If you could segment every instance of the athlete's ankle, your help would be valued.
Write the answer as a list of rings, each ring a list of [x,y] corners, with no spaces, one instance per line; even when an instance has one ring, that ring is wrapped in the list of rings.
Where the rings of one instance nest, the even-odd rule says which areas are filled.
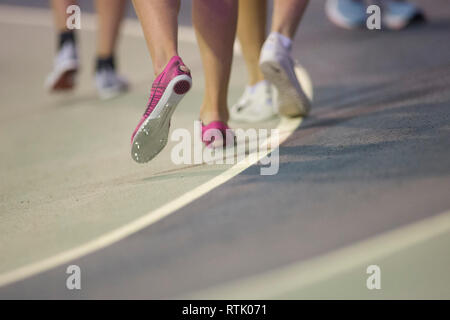
[[[227,123],[229,119],[228,109],[227,107],[226,111],[221,112],[217,111],[201,111],[200,114],[200,119],[204,125],[206,125],[214,121],[221,121],[225,123]]]
[[[246,86],[246,89],[250,91],[250,93],[252,93],[258,88],[261,86],[268,86],[268,84],[269,84],[267,80],[263,79],[253,84],[250,84]]]
[[[269,34],[268,38],[275,38],[287,51],[291,51],[292,47],[292,39],[285,35],[279,32],[273,31]]]
[[[252,74],[250,74],[249,80],[247,85],[250,86],[252,86],[256,84],[260,83],[260,82],[265,80],[264,77],[263,73],[260,71],[259,66],[257,63],[258,67],[258,71]],[[259,64],[259,59],[258,62]]]
[[[115,70],[116,69],[115,58],[113,54],[109,55],[97,55],[95,70],[97,72],[102,70],[109,69]]]
[[[153,64],[154,72],[155,76],[159,76],[164,70],[170,61],[174,56],[178,56],[178,53],[174,51],[168,54],[161,54],[157,57],[155,57]]]
[[[64,30],[66,31],[61,31],[58,36],[58,50],[59,50],[67,43],[72,43],[74,46],[76,43],[76,38],[74,30]]]

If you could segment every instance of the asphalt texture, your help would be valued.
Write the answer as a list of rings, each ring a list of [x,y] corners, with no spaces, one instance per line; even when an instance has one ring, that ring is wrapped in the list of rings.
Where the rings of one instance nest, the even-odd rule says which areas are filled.
[[[311,74],[315,90],[312,113],[280,148],[280,169],[276,176],[260,176],[258,166],[251,167],[231,180],[164,219],[108,247],[68,263],[79,265],[83,273],[82,290],[68,291],[65,286],[67,276],[64,265],[1,288],[0,298],[61,298],[68,299],[93,298],[175,298],[317,256],[446,211],[450,208],[450,41],[450,7],[445,0],[417,1],[425,10],[429,22],[400,32],[359,30],[355,31],[340,30],[327,21],[323,11],[323,1],[312,1],[295,40],[294,55]],[[410,276],[422,279],[418,285],[432,281],[442,284],[436,297],[450,297],[450,278],[445,272],[439,280],[432,278],[433,266],[428,265],[427,269]],[[237,98],[244,72],[235,66],[231,100]],[[327,289],[325,285],[319,292],[312,290],[310,296],[292,293],[282,297],[318,297]],[[396,297],[415,297],[406,286]],[[440,238],[440,248],[448,248],[449,236]],[[448,259],[437,269],[448,270]],[[408,264],[413,262],[406,259],[398,261]],[[175,172],[173,178],[183,174]]]

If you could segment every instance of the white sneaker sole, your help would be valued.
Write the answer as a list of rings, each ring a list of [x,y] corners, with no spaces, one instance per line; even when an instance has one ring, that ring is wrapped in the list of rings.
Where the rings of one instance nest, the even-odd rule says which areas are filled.
[[[53,70],[46,80],[45,84],[45,88],[50,91],[69,90],[73,88],[75,84],[75,76],[78,70],[78,63],[75,61],[69,61],[63,65],[59,66],[58,68]]]
[[[139,163],[146,163],[158,155],[167,144],[170,126],[170,119],[177,105],[184,96],[190,89],[192,85],[192,81],[190,77],[186,75],[179,75],[171,80],[168,85],[158,103],[147,119],[142,123],[132,141],[131,155],[134,160]],[[183,93],[176,93],[176,90]]]
[[[310,101],[303,91],[293,69],[288,66],[285,66],[280,62],[276,60],[265,60],[261,62],[260,67],[266,79],[272,83],[278,91],[278,110],[281,115],[287,117],[307,116],[310,110]]]

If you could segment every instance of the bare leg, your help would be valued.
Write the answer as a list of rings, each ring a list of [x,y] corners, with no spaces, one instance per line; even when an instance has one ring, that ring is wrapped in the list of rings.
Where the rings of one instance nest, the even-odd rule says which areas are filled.
[[[76,5],[78,1],[74,0],[51,0],[51,5],[53,13],[55,25],[58,31],[62,32],[63,31],[68,31],[67,27],[66,26],[66,20],[68,16],[66,12],[67,8],[71,5]]]
[[[119,33],[119,30],[123,15],[125,10],[126,0],[96,0],[96,7],[98,15],[97,51],[97,56],[101,58],[110,57],[114,53]]]
[[[274,0],[274,8],[271,32],[277,32],[293,40],[298,26],[308,4],[308,0]]]
[[[206,124],[215,121],[222,121],[227,122],[229,117],[227,103],[228,86],[231,68],[233,52],[233,46],[236,33],[237,15],[237,0],[194,0],[193,5],[193,19],[202,59],[205,77],[205,94],[200,113],[200,119]]]
[[[259,67],[259,60],[261,49],[266,37],[266,26],[267,4],[267,0],[239,0],[239,8],[237,34],[240,42],[249,77],[249,85],[253,85],[265,79]]]
[[[180,0],[133,0],[133,4],[142,26],[149,51],[152,59],[155,75],[160,74],[166,65],[173,56],[178,55],[177,39],[178,33],[178,23],[177,18],[180,5]]]

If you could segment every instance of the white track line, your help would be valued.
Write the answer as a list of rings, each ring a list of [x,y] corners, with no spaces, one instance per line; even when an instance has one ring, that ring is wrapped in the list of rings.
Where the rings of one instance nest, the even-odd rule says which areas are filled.
[[[267,152],[260,152],[256,155],[250,154],[244,159],[209,181],[199,186],[157,209],[152,211],[141,217],[117,229],[107,233],[87,243],[45,259],[16,269],[12,271],[0,274],[0,287],[40,273],[108,246],[136,232],[149,226],[166,217],[212,190],[228,181],[269,154],[288,138],[302,122],[301,118],[294,119],[282,119],[277,128],[279,131],[279,140],[269,137],[260,150],[264,150],[267,144]]]
[[[427,240],[450,231],[450,211],[443,213],[374,237],[324,255],[261,274],[232,282],[194,293],[188,296],[189,299],[235,299],[239,300],[246,299],[272,299],[328,279],[362,265],[368,265],[379,259]]]

